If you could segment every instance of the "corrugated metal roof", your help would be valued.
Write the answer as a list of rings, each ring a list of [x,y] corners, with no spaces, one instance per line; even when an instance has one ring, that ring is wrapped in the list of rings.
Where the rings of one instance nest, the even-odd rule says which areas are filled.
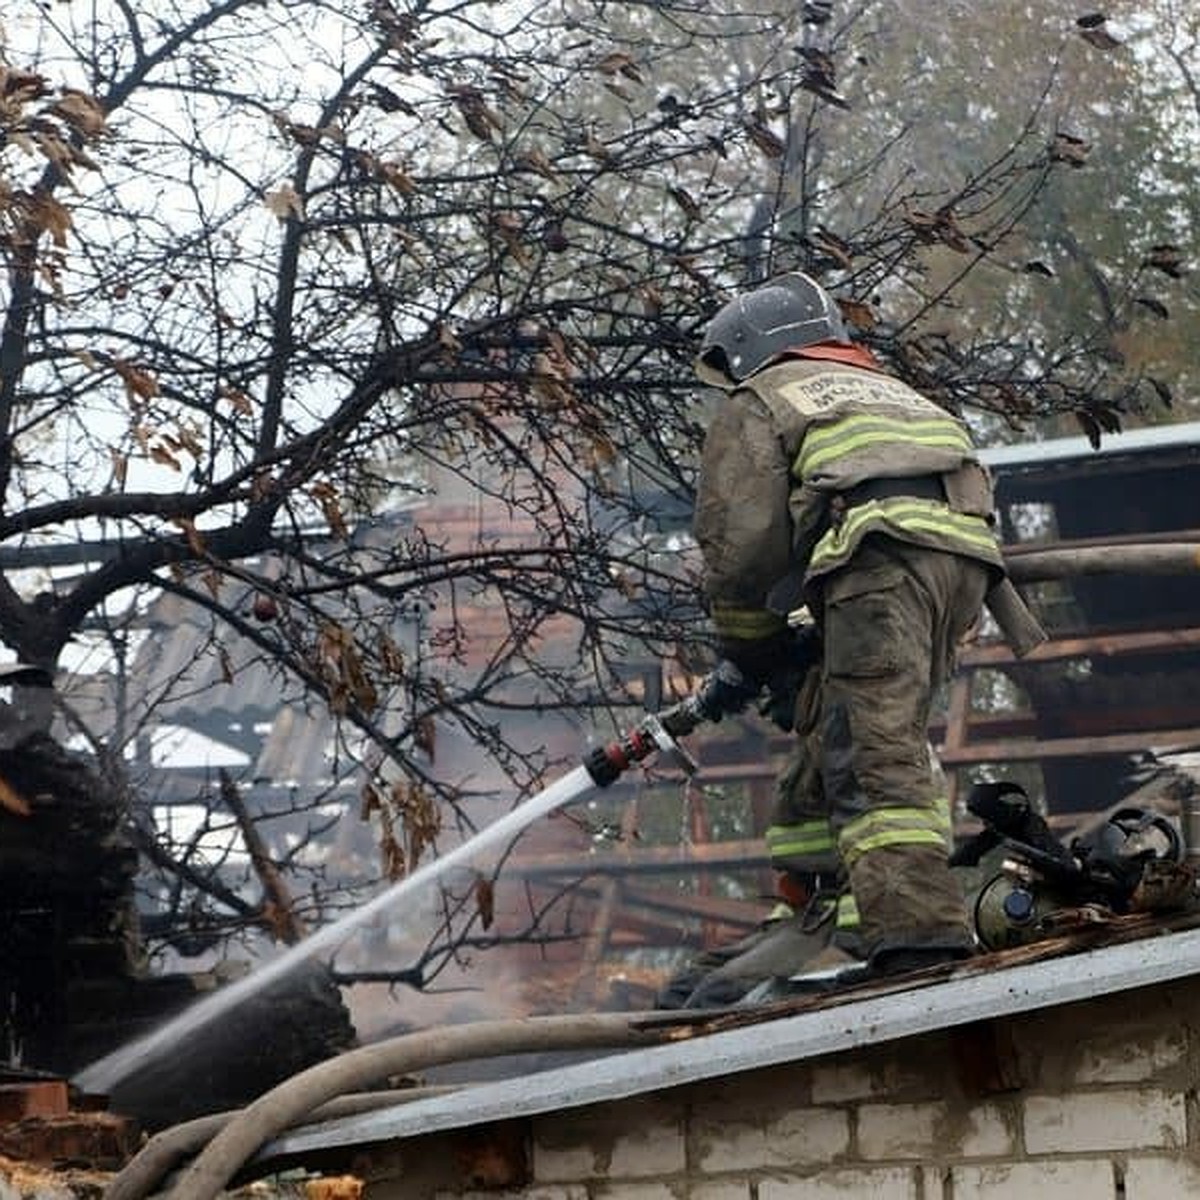
[[[621,1099],[739,1072],[808,1060],[819,1056],[946,1029],[976,1021],[1005,1017],[1200,974],[1200,930],[1194,929],[1021,965],[983,971],[921,986],[916,982],[901,990],[767,1020],[757,1024],[611,1056],[519,1078],[482,1084],[449,1095],[435,1096],[364,1115],[343,1118],[283,1136],[262,1149],[261,1159],[411,1136]]]
[[[145,621],[151,627],[134,661],[129,689],[135,695],[152,699],[162,720],[179,720],[221,714],[245,720],[268,719],[286,700],[284,675],[279,665],[268,660],[263,651],[228,628],[217,634],[215,621],[201,609],[165,592],[150,607]],[[254,596],[251,589],[236,581],[223,587],[222,601],[234,609],[247,610]],[[217,648],[224,648],[224,659]]]
[[[1098,450],[1083,436],[1024,442],[1018,444],[984,448],[979,454],[994,471],[1098,456],[1155,451],[1178,447],[1200,446],[1200,422],[1190,422],[1131,430],[1105,435]]]

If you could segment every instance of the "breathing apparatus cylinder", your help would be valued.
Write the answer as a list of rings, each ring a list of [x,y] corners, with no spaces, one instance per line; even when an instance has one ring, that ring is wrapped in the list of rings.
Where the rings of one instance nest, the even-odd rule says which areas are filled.
[[[1007,863],[1006,868],[986,882],[977,896],[973,914],[976,934],[983,946],[993,951],[1030,943],[1045,936],[1045,921],[1049,916],[1067,906],[1067,902],[1047,889],[1043,881],[1030,872],[1013,870]]]

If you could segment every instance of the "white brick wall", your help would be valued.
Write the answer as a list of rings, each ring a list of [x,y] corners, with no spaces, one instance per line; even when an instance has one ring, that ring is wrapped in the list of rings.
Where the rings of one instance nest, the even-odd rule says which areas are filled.
[[[447,1190],[434,1193],[434,1200],[588,1200],[587,1189],[581,1185],[554,1187],[534,1187],[518,1190],[479,1190],[469,1191]]]
[[[614,1181],[593,1185],[588,1191],[593,1200],[679,1200],[678,1193],[670,1186],[665,1183]]]
[[[1188,1197],[1200,1196],[1200,1166],[1194,1161],[1164,1157],[1138,1157],[1127,1160],[1124,1171],[1125,1191],[1125,1200],[1181,1200]]]
[[[689,1200],[750,1200],[750,1187],[747,1180],[731,1180],[693,1185],[689,1193]]]
[[[640,1177],[672,1175],[685,1170],[685,1150],[682,1124],[655,1124],[647,1128],[634,1130],[627,1134],[616,1138],[612,1146],[608,1166],[608,1174],[613,1177]]]
[[[845,1112],[836,1109],[786,1108],[776,1116],[753,1122],[738,1121],[735,1114],[717,1115],[694,1123],[695,1162],[700,1173],[709,1174],[781,1167],[803,1167],[827,1164],[847,1151],[849,1146],[849,1118]]]
[[[771,1177],[762,1180],[758,1186],[758,1200],[828,1200],[918,1200],[917,1176],[912,1169],[892,1168],[862,1170],[844,1169],[824,1172],[817,1176]]]
[[[966,1165],[953,1167],[950,1178],[953,1200],[1111,1200],[1116,1194],[1113,1164],[1105,1158],[1056,1162],[1022,1162],[982,1166]]]
[[[1150,1079],[1174,1067],[1184,1065],[1188,1043],[1182,1030],[1175,1029],[1161,1033],[1148,1043],[1122,1040],[1119,1035],[1104,1042],[1087,1044],[1081,1048],[1079,1064],[1074,1077],[1080,1084],[1138,1082]]]
[[[1199,979],[1014,1017],[978,1039],[950,1031],[671,1089],[648,1096],[533,1117],[526,1122],[532,1182],[525,1190],[487,1194],[486,1200],[843,1200],[1181,1200],[1200,1195],[1200,1125],[1187,1103],[1200,1061],[1200,1019],[1194,1032],[1188,1014],[1200,1011]],[[367,1200],[484,1200],[484,1194],[445,1187],[438,1193],[398,1169],[393,1183],[369,1181]],[[449,1172],[455,1155],[404,1145]]]
[[[594,1113],[543,1124],[544,1136],[535,1136],[532,1151],[533,1174],[536,1181],[552,1183],[611,1178],[643,1179],[673,1176],[684,1171],[686,1167],[683,1117],[656,1104],[638,1106],[625,1124]]]
[[[954,1156],[970,1158],[1000,1156],[1013,1153],[1014,1139],[1000,1108],[995,1105],[980,1105],[969,1108],[939,1102],[922,1104],[862,1104],[858,1110],[858,1157],[870,1160],[911,1158],[922,1160]]]
[[[1159,1090],[1112,1089],[1064,1096],[1030,1096],[1025,1099],[1024,1138],[1029,1154],[1047,1154],[1163,1147],[1178,1148],[1186,1143],[1186,1122],[1183,1095]]]
[[[910,1064],[900,1062],[895,1059],[873,1057],[865,1060],[855,1056],[840,1055],[833,1059],[821,1061],[813,1065],[810,1076],[811,1100],[817,1104],[831,1104],[874,1098],[883,1095],[893,1095],[920,1088],[923,1075]]]

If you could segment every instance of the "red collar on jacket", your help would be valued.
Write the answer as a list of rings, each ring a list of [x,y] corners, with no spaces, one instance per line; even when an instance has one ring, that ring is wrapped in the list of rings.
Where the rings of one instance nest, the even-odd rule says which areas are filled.
[[[860,368],[879,371],[884,369],[870,350],[864,347],[841,341],[828,340],[784,351],[778,358],[800,358],[833,361]]]

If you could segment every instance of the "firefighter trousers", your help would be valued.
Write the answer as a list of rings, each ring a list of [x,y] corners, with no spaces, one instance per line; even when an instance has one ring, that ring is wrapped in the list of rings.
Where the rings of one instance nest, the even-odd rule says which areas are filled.
[[[776,810],[767,838],[774,866],[827,873],[835,862],[846,875],[857,907],[860,939],[868,954],[906,946],[951,947],[970,943],[969,925],[960,888],[947,863],[951,834],[947,797],[931,753],[927,731],[934,694],[950,675],[958,645],[977,621],[991,577],[984,564],[950,553],[876,537],[865,541],[849,564],[822,580],[815,605],[823,631],[823,661],[802,690],[797,706],[798,753],[780,780]]]

